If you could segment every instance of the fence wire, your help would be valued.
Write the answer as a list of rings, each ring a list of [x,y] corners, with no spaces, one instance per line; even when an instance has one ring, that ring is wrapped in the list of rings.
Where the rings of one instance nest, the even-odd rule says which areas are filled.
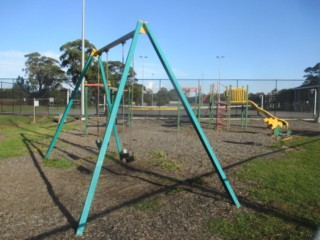
[[[303,119],[310,118],[314,118],[316,113],[316,89],[308,88],[299,88],[305,80],[301,79],[193,79],[178,79],[179,85],[185,89],[197,89],[194,91],[186,90],[187,99],[194,108],[200,110],[198,113],[204,117],[208,115],[210,104],[208,98],[204,98],[210,93],[210,89],[215,88],[215,94],[223,95],[227,87],[240,88],[248,88],[249,95],[249,99],[278,117]],[[54,89],[50,89],[40,94],[26,85],[18,83],[13,79],[6,79],[2,78],[0,81],[0,114],[32,115],[34,110],[34,102],[38,100],[39,106],[35,108],[38,115],[57,115],[63,112],[66,106],[72,90],[64,88]],[[177,116],[179,100],[173,88],[169,79],[144,79],[138,81],[133,89],[133,96],[131,102],[128,97],[128,92],[123,93],[125,96],[119,111],[125,111],[129,112],[129,108],[133,108],[133,116],[140,116],[148,117],[159,116]],[[91,116],[101,112],[106,112],[105,97],[103,89],[99,90],[101,96],[97,96],[98,91],[95,87],[88,89],[88,112]],[[75,115],[80,115],[80,91],[74,101],[70,114]],[[235,109],[234,116],[239,116],[241,111],[241,107]],[[183,109],[180,114],[185,115]],[[253,110],[252,115],[256,114]]]

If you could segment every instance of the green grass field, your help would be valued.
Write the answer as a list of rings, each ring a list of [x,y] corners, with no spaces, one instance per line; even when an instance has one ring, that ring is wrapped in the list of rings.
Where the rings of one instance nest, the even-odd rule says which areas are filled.
[[[51,140],[57,125],[51,117],[44,117],[38,116],[36,123],[33,123],[33,117],[25,116],[16,116],[0,115],[0,159],[2,159],[16,156],[20,156],[28,154],[29,150],[26,145],[31,142],[34,144],[38,144],[40,149],[45,151],[47,147],[46,143],[50,143]],[[73,124],[65,124],[63,130],[70,130],[76,126]]]
[[[311,239],[312,234],[320,223],[320,174],[319,170],[320,152],[320,137],[298,137],[291,140],[277,145],[277,149],[285,149],[285,156],[275,159],[260,159],[252,161],[242,166],[235,174],[236,181],[243,181],[249,188],[249,196],[244,199],[239,199],[243,206],[239,213],[234,215],[232,219],[217,219],[210,221],[208,225],[212,233],[221,235],[227,239]]]

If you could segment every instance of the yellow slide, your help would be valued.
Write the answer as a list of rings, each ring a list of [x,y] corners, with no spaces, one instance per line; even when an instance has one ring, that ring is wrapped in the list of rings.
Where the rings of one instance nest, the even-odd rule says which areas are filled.
[[[280,119],[276,117],[267,111],[262,108],[261,108],[254,102],[250,100],[248,100],[248,104],[249,104],[259,112],[265,115],[264,122],[268,123],[268,128],[270,128],[273,130],[279,126],[284,130],[287,130],[289,126],[288,122],[282,119]],[[233,104],[246,104],[246,100],[248,96],[247,91],[248,93],[248,89],[242,88],[229,88],[226,92],[226,96],[230,96],[231,102]]]
[[[250,100],[248,100],[248,104],[249,104],[259,112],[265,115],[266,117],[265,119],[264,117],[264,122],[266,122],[267,123],[269,128],[274,129],[278,126],[285,130],[288,129],[289,125],[290,124],[286,121],[282,119],[280,119],[276,117],[269,112],[265,110],[264,109],[259,107],[256,103]]]

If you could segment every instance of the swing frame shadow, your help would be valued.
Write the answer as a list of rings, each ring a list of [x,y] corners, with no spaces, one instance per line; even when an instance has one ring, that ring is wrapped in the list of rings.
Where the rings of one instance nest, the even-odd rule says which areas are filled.
[[[203,146],[209,157],[229,197],[236,206],[241,207],[237,197],[234,192],[231,185],[220,164],[206,136],[183,91],[157,42],[147,22],[138,21],[135,30],[112,42],[99,50],[94,49],[88,59],[84,67],[72,93],[70,100],[66,108],[45,156],[45,160],[49,158],[63,126],[65,120],[69,112],[86,72],[94,56],[99,58],[100,69],[104,86],[107,96],[108,105],[110,112],[108,123],[104,135],[89,188],[82,212],[80,218],[76,232],[76,236],[82,236],[86,225],[89,213],[94,196],[95,191],[103,164],[110,139],[112,132],[114,132],[117,142],[118,150],[120,155],[122,150],[117,130],[115,124],[116,118],[124,90],[138,40],[140,34],[146,34],[148,37],[158,57],[181,101]],[[131,44],[121,78],[116,97],[112,106],[107,81],[102,62],[101,56],[105,51],[107,54],[110,49],[120,44],[124,44],[128,39],[132,39]]]

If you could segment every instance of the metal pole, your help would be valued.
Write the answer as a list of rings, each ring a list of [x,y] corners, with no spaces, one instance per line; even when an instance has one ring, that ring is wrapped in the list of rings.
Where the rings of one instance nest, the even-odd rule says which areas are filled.
[[[141,59],[142,57],[142,81],[141,92],[142,90],[141,95],[141,104],[143,107],[144,103],[143,105],[144,101],[144,90],[143,92],[144,86],[143,88],[144,80],[144,59],[148,57],[146,56],[140,56]]]
[[[15,105],[14,102],[15,102],[14,95],[14,80],[12,80],[12,104],[13,102],[12,108],[13,114],[15,114],[14,111],[15,110],[14,105]]]
[[[3,95],[2,82],[1,83],[1,112],[3,112],[3,103],[2,98],[3,100]]]
[[[85,117],[85,135],[87,138],[88,134],[88,87],[85,87],[84,93],[85,113],[84,111],[85,115],[84,115]],[[85,85],[84,83],[83,85]]]
[[[93,56],[92,54],[88,59],[83,70],[82,71],[80,76],[71,95],[70,101],[69,102],[64,112],[60,122],[57,128],[54,136],[50,144],[46,154],[44,159],[48,159],[49,158],[55,144],[57,140],[63,125],[65,121],[73,103],[76,95],[80,87],[80,85],[82,82],[85,74],[92,60]]]
[[[220,101],[220,86],[221,74],[221,70],[220,72],[221,68],[220,69],[221,65],[221,59],[225,58],[223,57],[225,56],[217,56],[216,58],[218,59],[218,63],[219,63],[218,67],[219,77],[217,87],[218,97],[218,101]]]
[[[105,131],[102,143],[98,157],[89,188],[85,202],[79,222],[78,227],[76,233],[77,236],[82,236],[87,220],[93,199],[96,188],[105,157],[108,147],[110,138],[115,122],[118,110],[128,75],[128,74],[133,56],[134,51],[136,46],[142,24],[142,22],[138,22],[137,26],[131,45],[124,68],[118,89],[118,92],[115,99],[113,106],[111,110],[110,116],[107,127]]]
[[[181,119],[180,116],[181,118],[180,113],[181,115],[180,107],[181,103],[180,102],[180,97],[178,100],[178,112],[177,127],[178,131],[180,131],[180,125]]]
[[[36,108],[35,103],[35,98],[33,98],[33,102],[34,112],[33,110],[34,115],[33,113],[34,117],[33,119],[34,121],[33,120],[34,124],[36,121],[35,117],[36,113],[35,115]]]
[[[317,107],[318,111],[317,112],[317,116],[315,120],[317,123],[320,123],[320,71],[319,73],[318,84],[317,99]]]
[[[315,118],[317,115],[317,89],[314,89],[314,114],[313,112]]]
[[[185,95],[184,94],[182,89],[172,71],[162,52],[153,35],[147,24],[145,22],[144,27],[151,42],[170,80],[175,90],[176,90],[188,115],[191,120],[194,127],[202,144],[218,174],[219,178],[223,185],[229,196],[237,207],[240,207],[240,204],[232,188],[230,183],[221,166],[212,148],[212,147],[198,121]]]
[[[85,0],[82,0],[82,55],[81,66],[81,70],[83,70],[85,62],[84,63],[85,59],[84,55],[85,47],[85,35],[84,37],[85,29]],[[85,101],[84,97],[85,93],[84,92],[85,90],[84,86],[85,78],[84,78],[81,85],[81,119],[84,120],[85,110]]]
[[[278,89],[277,91],[278,80],[276,80],[275,84],[275,88],[274,103],[274,116],[276,116],[276,109],[277,97],[277,93]]]
[[[20,103],[20,113],[21,115],[21,111],[22,105],[21,107],[22,103],[22,84],[20,83],[19,93]]]

